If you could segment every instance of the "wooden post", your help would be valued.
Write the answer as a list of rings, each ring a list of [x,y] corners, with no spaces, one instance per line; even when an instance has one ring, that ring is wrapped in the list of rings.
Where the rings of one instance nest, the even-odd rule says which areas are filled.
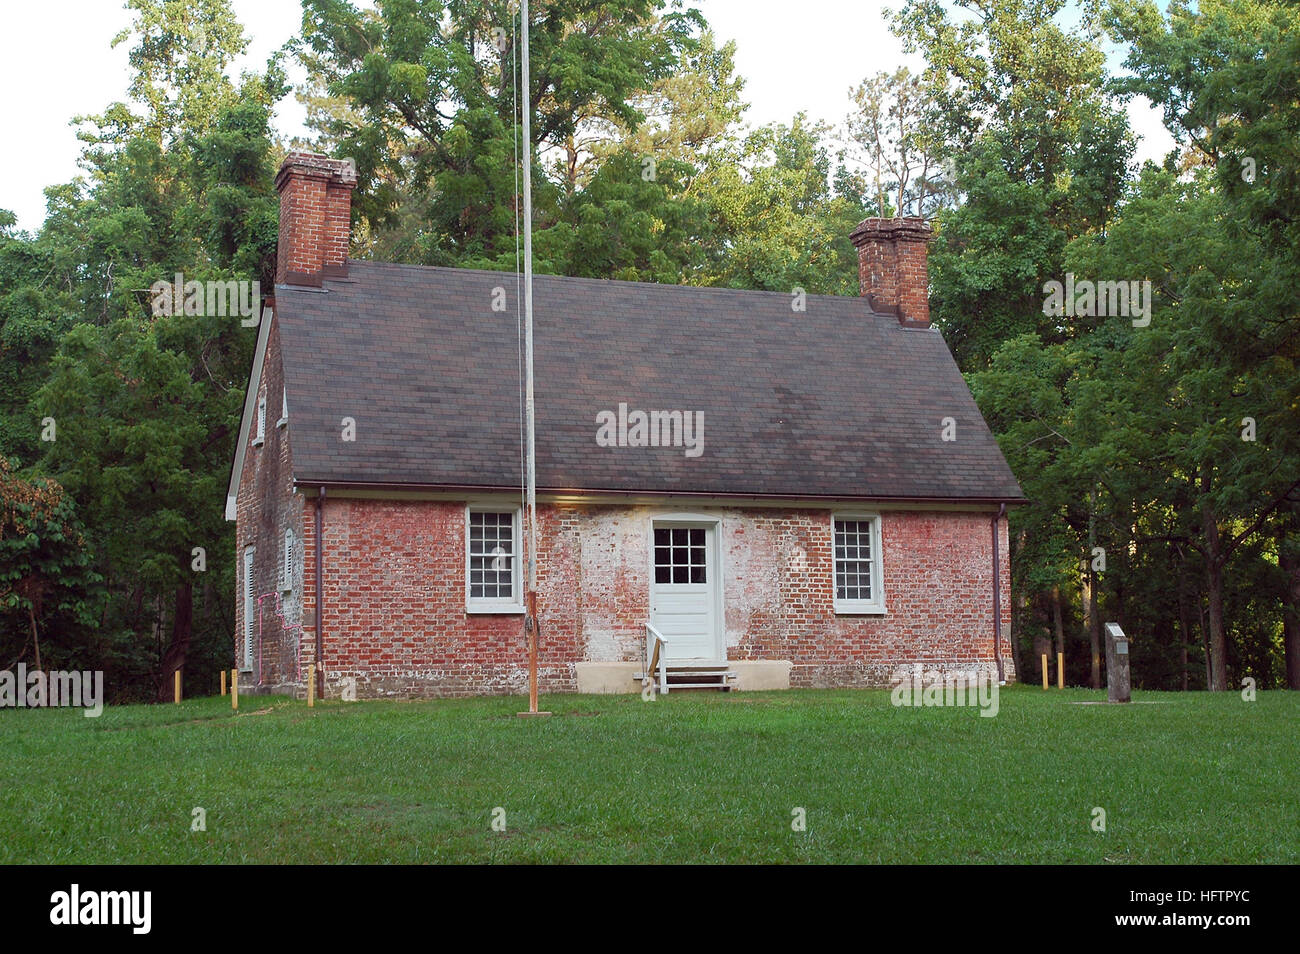
[[[174,673],[174,704],[180,704],[182,697],[182,678],[181,669],[177,668]]]
[[[522,717],[536,716],[545,717],[552,715],[549,711],[538,711],[538,688],[537,681],[539,625],[536,614],[536,590],[529,590],[525,595],[528,655],[529,659],[529,711],[516,714]]]
[[[308,707],[314,707],[316,682],[315,677],[315,663],[309,663],[308,670],[307,703]]]
[[[1064,689],[1064,656],[1063,652],[1058,652],[1057,657],[1057,675],[1058,689]]]
[[[1042,687],[1045,692],[1049,687],[1048,664],[1048,657],[1045,653],[1041,655],[1042,675]]]
[[[536,593],[533,589],[527,593],[527,610],[531,624],[529,631],[528,647],[529,657],[529,711],[535,714],[538,710],[538,651],[536,603]]]
[[[226,672],[223,668],[220,673],[220,693],[223,698],[226,694]]]
[[[238,710],[238,669],[231,669],[231,688],[232,710]]]

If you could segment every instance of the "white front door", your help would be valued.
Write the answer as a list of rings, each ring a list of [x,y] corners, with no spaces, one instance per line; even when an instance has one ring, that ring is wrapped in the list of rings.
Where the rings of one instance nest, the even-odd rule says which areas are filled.
[[[715,525],[655,521],[653,528],[653,575],[651,587],[651,623],[667,640],[668,660],[721,660],[723,656],[719,634],[718,580]]]

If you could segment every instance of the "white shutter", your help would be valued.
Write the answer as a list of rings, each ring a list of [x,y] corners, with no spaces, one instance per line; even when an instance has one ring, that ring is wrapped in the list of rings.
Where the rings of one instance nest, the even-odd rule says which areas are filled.
[[[244,549],[244,626],[243,669],[251,669],[253,660],[254,615],[256,610],[254,579],[254,548],[250,546]]]
[[[266,397],[261,397],[258,402],[257,409],[256,432],[254,444],[259,445],[264,441],[265,435]]]

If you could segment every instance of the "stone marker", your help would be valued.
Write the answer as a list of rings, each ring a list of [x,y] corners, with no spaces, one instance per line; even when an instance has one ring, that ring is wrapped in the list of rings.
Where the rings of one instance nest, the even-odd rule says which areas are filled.
[[[1105,623],[1105,652],[1106,656],[1108,701],[1114,703],[1129,703],[1130,696],[1129,641],[1117,623]]]

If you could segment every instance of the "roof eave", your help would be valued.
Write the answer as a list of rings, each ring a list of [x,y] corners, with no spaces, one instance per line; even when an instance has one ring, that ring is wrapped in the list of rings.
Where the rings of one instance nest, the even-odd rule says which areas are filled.
[[[1030,504],[1029,499],[1022,496],[956,496],[952,495],[914,496],[840,493],[834,494],[804,493],[781,493],[742,491],[694,491],[651,489],[633,489],[538,486],[538,494],[577,496],[720,498],[743,500],[797,500],[850,501],[887,503],[1005,505],[1010,507]],[[519,485],[482,485],[316,479],[305,476],[294,476],[295,488],[306,490],[322,487],[326,489],[481,494],[518,493]]]

